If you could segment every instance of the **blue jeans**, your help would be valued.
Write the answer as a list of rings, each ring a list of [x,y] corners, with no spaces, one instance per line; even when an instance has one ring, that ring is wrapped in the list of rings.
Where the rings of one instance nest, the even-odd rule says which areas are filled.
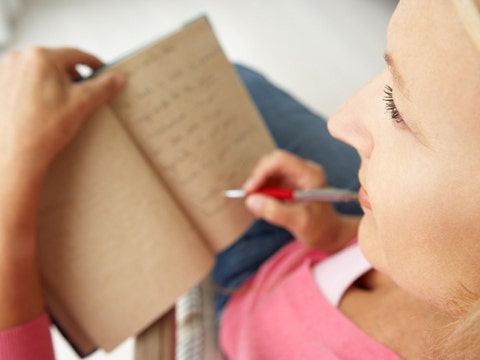
[[[326,173],[329,185],[358,191],[359,185],[357,174],[360,162],[358,155],[353,148],[333,138],[328,132],[325,120],[312,112],[291,96],[272,84],[260,74],[237,64],[236,69],[258,109],[265,123],[279,148],[289,151],[299,156],[316,162],[322,165]],[[292,240],[292,235],[287,231],[259,219],[231,246],[217,255],[216,262],[213,272],[213,280],[217,286],[227,289],[234,289],[238,287],[248,278],[255,273],[262,263],[288,242]],[[339,212],[346,214],[361,214],[362,210],[357,203],[339,203],[334,205]],[[215,299],[216,312],[220,314],[230,295],[224,293],[217,293]]]

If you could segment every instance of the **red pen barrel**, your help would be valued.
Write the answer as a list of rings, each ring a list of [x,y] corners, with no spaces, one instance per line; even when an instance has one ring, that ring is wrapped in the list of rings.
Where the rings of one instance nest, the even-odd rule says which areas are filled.
[[[282,200],[290,200],[294,199],[294,193],[291,189],[281,188],[263,188],[258,190],[254,193],[259,193],[276,198]]]

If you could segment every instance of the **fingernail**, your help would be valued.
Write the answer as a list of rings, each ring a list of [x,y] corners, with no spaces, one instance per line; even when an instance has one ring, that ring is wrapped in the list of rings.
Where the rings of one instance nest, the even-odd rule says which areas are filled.
[[[260,196],[255,195],[251,195],[247,197],[246,202],[246,206],[255,214],[260,214],[261,211],[263,207],[264,201],[264,199]]]

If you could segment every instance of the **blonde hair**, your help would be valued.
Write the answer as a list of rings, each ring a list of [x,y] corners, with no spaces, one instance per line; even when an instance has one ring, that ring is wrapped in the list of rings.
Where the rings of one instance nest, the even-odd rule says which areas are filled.
[[[457,303],[457,309],[461,311],[462,315],[450,322],[447,322],[444,328],[432,332],[433,345],[426,354],[426,358],[434,360],[442,359],[455,360],[453,359],[463,360],[478,360],[480,352],[480,297],[470,293],[470,299],[465,300],[462,304]]]
[[[469,34],[471,38],[480,51],[480,0],[452,0],[454,5],[461,20],[465,28]]]

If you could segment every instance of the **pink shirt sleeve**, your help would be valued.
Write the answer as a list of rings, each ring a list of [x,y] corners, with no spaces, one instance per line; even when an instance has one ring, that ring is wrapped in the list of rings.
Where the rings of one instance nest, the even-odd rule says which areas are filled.
[[[47,314],[45,314],[25,324],[12,328],[0,332],[0,360],[31,360],[35,359],[44,360],[53,360],[54,356],[50,330],[50,320]]]

